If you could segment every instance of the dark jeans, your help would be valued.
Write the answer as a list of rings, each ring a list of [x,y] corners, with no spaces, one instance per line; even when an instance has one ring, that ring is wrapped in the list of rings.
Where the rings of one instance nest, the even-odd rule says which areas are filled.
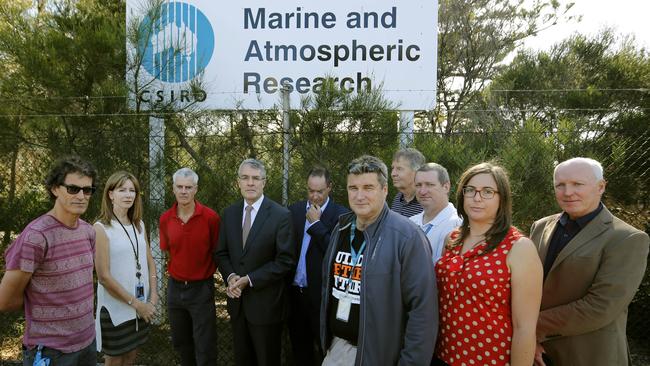
[[[171,330],[172,343],[176,351],[180,354],[182,366],[214,366],[216,362],[216,313],[214,291],[214,281],[213,277],[200,281],[176,281],[170,277],[168,285],[168,311]]]
[[[97,366],[97,358],[96,343],[94,340],[91,344],[84,348],[78,351],[69,353],[64,353],[55,349],[44,346],[41,352],[41,357],[46,357],[50,359],[50,366]],[[32,366],[37,352],[37,347],[30,350],[24,349],[23,352],[23,366]]]

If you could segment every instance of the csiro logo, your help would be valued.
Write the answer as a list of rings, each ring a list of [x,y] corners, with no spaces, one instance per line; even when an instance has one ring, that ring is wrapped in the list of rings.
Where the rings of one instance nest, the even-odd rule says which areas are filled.
[[[205,15],[193,5],[184,2],[170,1],[161,6],[160,10],[153,19],[149,16],[145,17],[140,25],[140,34],[145,35],[139,46],[140,52],[143,56],[142,65],[153,77],[164,82],[175,83],[190,81],[203,71],[209,63],[214,51],[214,32],[210,23]]]

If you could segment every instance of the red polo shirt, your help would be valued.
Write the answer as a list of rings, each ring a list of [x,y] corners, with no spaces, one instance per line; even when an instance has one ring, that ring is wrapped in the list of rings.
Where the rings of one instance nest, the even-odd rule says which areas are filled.
[[[173,207],[163,213],[160,218],[160,249],[169,252],[168,272],[172,278],[182,281],[195,281],[210,278],[216,270],[216,264],[213,259],[213,254],[218,244],[218,238],[220,223],[220,216],[214,211],[196,201],[194,213],[185,224],[177,215],[177,203],[174,203]]]

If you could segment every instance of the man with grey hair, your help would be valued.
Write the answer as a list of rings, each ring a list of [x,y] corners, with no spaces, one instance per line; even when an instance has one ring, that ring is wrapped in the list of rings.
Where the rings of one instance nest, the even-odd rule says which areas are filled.
[[[462,219],[458,215],[455,206],[449,202],[450,182],[449,175],[446,169],[442,166],[436,163],[428,163],[423,165],[416,171],[415,180],[416,197],[418,201],[423,207],[423,212],[410,217],[410,220],[416,223],[425,233],[431,246],[434,264],[441,256],[445,240],[448,235],[452,231],[462,223]]]
[[[352,161],[348,167],[347,188],[349,205],[353,212],[342,215],[332,233],[323,264],[323,282],[320,315],[322,348],[328,352],[322,365],[428,365],[431,361],[437,334],[437,304],[436,283],[430,247],[423,232],[408,219],[390,210],[386,204],[387,188],[387,167],[381,160],[372,156],[363,156]]]
[[[626,335],[627,310],[640,284],[645,272],[650,240],[648,235],[617,218],[600,201],[606,185],[601,164],[593,159],[583,158],[573,158],[558,164],[554,172],[554,183],[555,197],[563,212],[541,219],[533,224],[530,237],[537,246],[544,268],[544,278],[541,310],[537,325],[537,335],[538,345],[535,357],[535,365],[544,365],[548,362],[557,365],[590,366],[629,365],[630,361]]]
[[[182,366],[199,365],[214,365],[216,361],[216,313],[214,293],[214,274],[217,266],[212,256],[218,244],[220,217],[216,212],[198,202],[195,197],[198,187],[198,175],[189,168],[181,168],[173,174],[173,191],[176,201],[172,207],[160,216],[160,247],[168,259],[167,268],[168,276],[167,305],[173,346],[179,354]]]
[[[218,249],[214,259],[219,261],[219,270],[227,286],[227,307],[231,320],[236,365],[281,365],[281,345],[282,325],[287,313],[286,284],[285,279],[295,262],[295,248],[292,237],[292,229],[289,210],[264,196],[264,187],[267,179],[265,166],[259,161],[254,159],[246,159],[239,166],[237,179],[243,199],[236,202],[224,210]]]
[[[423,211],[423,208],[416,198],[414,181],[415,173],[420,166],[425,163],[425,159],[422,153],[412,147],[398,150],[394,155],[391,167],[391,176],[394,186],[398,191],[392,202],[391,207],[392,210],[406,217],[410,217]]]

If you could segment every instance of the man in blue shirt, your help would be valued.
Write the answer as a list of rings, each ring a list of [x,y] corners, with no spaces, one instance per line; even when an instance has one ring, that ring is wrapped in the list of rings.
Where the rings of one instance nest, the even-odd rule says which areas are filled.
[[[307,179],[307,200],[299,201],[289,207],[293,223],[297,263],[294,274],[289,276],[290,286],[289,296],[290,300],[290,312],[288,324],[293,353],[293,360],[295,365],[321,365],[323,353],[320,348],[319,335],[319,317],[321,297],[322,269],[323,255],[329,243],[331,231],[338,221],[339,216],[349,211],[344,207],[337,204],[329,197],[332,187],[329,170],[322,167],[313,167],[309,173]]]

